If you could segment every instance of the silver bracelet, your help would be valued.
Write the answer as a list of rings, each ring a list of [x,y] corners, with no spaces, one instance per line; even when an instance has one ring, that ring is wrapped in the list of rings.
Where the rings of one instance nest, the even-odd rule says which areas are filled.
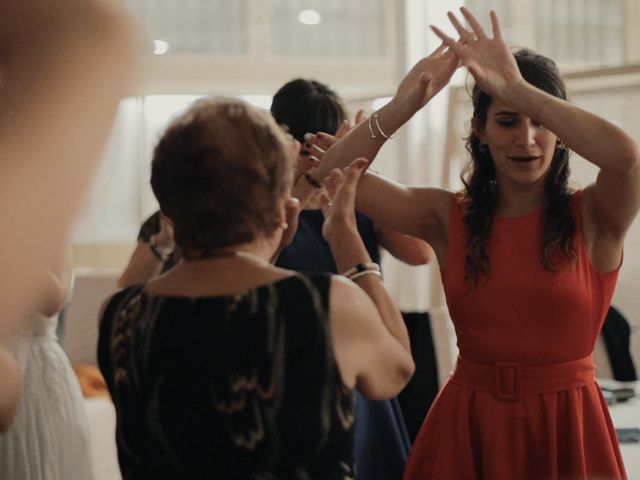
[[[379,276],[377,277],[381,278],[381,274],[379,271],[373,270],[368,270],[357,273],[356,273],[348,277],[347,278],[352,281],[356,279],[365,275],[373,274]]]
[[[398,132],[394,132],[391,136],[386,135],[382,129],[381,128],[379,121],[379,114],[378,112],[374,112],[372,116],[373,116],[375,123],[376,126],[381,135],[386,139],[392,139],[396,137],[397,133]]]
[[[368,121],[368,126],[370,133],[370,138],[374,139],[377,138],[373,130],[371,121],[372,117],[373,116],[369,116]]]
[[[341,274],[350,279],[352,275],[366,271],[375,271],[380,272],[380,267],[377,263],[371,262],[366,263],[359,263],[355,266]]]

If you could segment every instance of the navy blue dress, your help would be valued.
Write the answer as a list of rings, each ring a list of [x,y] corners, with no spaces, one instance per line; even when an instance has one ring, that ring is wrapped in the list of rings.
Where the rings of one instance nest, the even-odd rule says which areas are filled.
[[[354,438],[354,453],[357,479],[366,480],[388,480],[401,479],[411,445],[397,398],[385,401],[373,401],[366,398],[356,390],[356,400]],[[321,210],[304,210],[300,213],[298,230],[290,246],[282,251],[276,263],[279,267],[301,271],[317,271],[338,273],[328,244],[324,239],[321,232],[324,219]],[[380,263],[380,254],[372,220],[356,211],[356,218],[358,230],[373,262]]]

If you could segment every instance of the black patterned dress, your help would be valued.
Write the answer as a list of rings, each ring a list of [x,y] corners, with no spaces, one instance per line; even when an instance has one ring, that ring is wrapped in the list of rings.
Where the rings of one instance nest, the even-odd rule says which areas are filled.
[[[322,274],[300,274],[234,296],[190,297],[149,295],[139,286],[124,289],[110,299],[103,315],[98,346],[98,359],[116,407],[119,462],[124,479],[347,479],[353,477],[353,393],[343,385],[336,364],[327,322],[330,276]]]

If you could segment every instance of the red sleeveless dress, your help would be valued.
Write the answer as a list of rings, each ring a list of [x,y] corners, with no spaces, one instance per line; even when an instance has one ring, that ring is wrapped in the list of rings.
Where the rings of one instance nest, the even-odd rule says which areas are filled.
[[[571,211],[576,224],[574,246],[577,253],[577,263],[565,263],[558,272],[547,272],[541,263],[539,246],[542,229],[542,210],[517,218],[494,218],[488,245],[490,275],[480,279],[474,292],[464,280],[464,261],[466,253],[466,232],[458,198],[451,207],[446,269],[441,272],[451,318],[455,326],[460,354],[455,370],[439,393],[415,441],[404,475],[404,480],[441,479],[622,479],[626,476],[615,431],[598,385],[591,356],[613,293],[619,270],[602,274],[591,265],[582,237],[581,210],[581,191],[571,197]]]

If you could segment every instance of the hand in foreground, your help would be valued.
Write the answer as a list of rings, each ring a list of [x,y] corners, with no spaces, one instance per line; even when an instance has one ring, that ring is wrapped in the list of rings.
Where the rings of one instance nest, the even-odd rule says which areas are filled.
[[[493,34],[493,38],[488,38],[480,24],[467,8],[461,7],[461,12],[473,31],[466,29],[452,12],[448,12],[448,17],[460,36],[458,42],[448,36],[441,30],[435,26],[431,26],[432,30],[455,55],[462,65],[467,67],[482,90],[494,97],[499,98],[508,103],[510,90],[519,85],[523,80],[514,57],[502,37],[501,29],[497,15],[494,11],[490,12]]]
[[[353,126],[349,121],[345,119],[334,135],[323,132],[319,132],[315,134],[309,132],[305,136],[305,142],[303,146],[303,151],[306,151],[312,163],[302,174],[309,172],[313,174],[312,170],[318,167],[326,151],[339,140],[344,137],[354,128],[366,119],[364,112],[361,108],[356,114]]]
[[[357,232],[355,213],[355,198],[359,179],[369,163],[365,158],[358,158],[343,170],[335,169],[331,171],[324,181],[326,192],[322,198],[322,209],[325,219],[322,231],[323,237],[328,241],[337,235],[341,235],[346,230]]]
[[[294,177],[296,183],[304,174],[318,167],[324,151],[319,151],[311,146],[307,146],[305,142],[305,146],[299,149],[296,157]]]
[[[300,158],[302,154],[298,157],[298,171],[302,172],[296,177],[296,184],[302,175],[308,174],[312,180],[308,182],[319,188],[321,186],[320,181],[321,178],[318,173],[318,169],[326,151],[340,139],[336,136],[321,132],[316,134],[308,133],[305,136],[305,143],[303,147],[308,152],[309,160],[305,160],[307,166],[302,171],[300,168],[301,162]]]
[[[409,108],[411,114],[415,113],[448,84],[453,74],[459,65],[459,60],[452,50],[444,43],[432,53],[418,62],[405,76],[398,87],[394,99],[398,104]]]

